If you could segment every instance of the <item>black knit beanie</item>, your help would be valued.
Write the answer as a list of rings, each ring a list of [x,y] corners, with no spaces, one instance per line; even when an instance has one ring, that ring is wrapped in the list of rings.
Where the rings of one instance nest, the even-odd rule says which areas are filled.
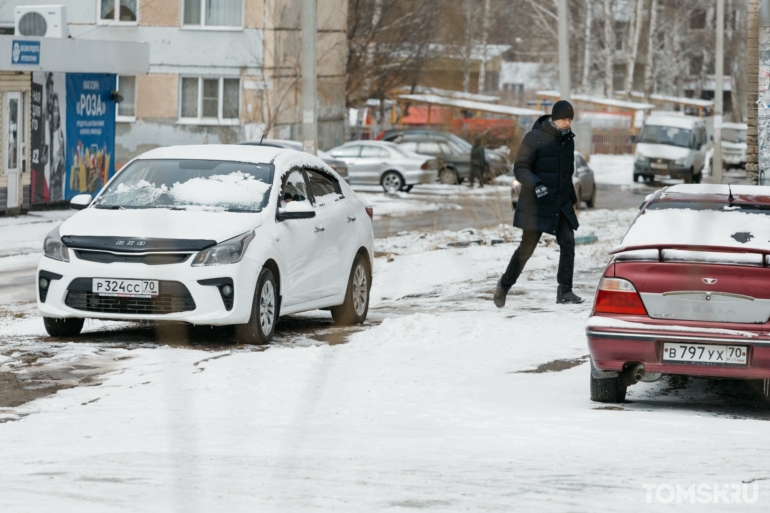
[[[553,120],[566,119],[574,119],[574,111],[572,105],[568,101],[564,100],[560,100],[555,103],[552,108],[552,114],[551,116]]]

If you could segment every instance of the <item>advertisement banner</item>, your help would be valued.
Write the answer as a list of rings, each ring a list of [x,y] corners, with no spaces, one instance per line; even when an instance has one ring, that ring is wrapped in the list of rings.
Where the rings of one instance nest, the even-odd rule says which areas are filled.
[[[30,115],[31,129],[31,199],[33,204],[39,204],[47,201],[48,195],[48,189],[45,176],[45,167],[42,163],[41,156],[41,149],[44,145],[45,138],[44,129],[45,126],[43,112],[43,85],[33,81],[31,88],[31,111]]]
[[[65,149],[66,87],[66,75],[61,73],[34,72],[33,77],[31,103],[31,160],[33,197],[33,204],[63,202],[65,198],[66,169],[65,168],[66,153]]]
[[[81,193],[96,194],[112,176],[114,172],[115,121],[116,109],[114,101],[110,100],[111,92],[116,89],[116,76],[101,74],[66,74],[67,109],[66,124],[67,128],[66,149],[66,157],[67,179],[65,197],[66,201]]]

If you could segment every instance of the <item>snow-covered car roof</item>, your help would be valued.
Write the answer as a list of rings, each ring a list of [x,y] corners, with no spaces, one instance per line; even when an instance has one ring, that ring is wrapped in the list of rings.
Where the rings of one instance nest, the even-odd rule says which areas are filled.
[[[747,130],[748,125],[745,123],[726,122],[722,124],[722,128],[725,129],[746,130]]]
[[[322,168],[340,180],[344,179],[320,158],[304,152],[283,148],[235,144],[231,145],[219,144],[209,144],[207,145],[186,145],[162,147],[154,149],[144,153],[136,158],[141,160],[158,159],[211,160],[240,162],[258,164],[266,164],[273,163],[278,170],[287,170],[292,167]]]
[[[205,145],[185,145],[160,147],[141,154],[137,159],[176,159],[233,161],[259,164],[270,163],[279,155],[284,152],[291,151],[283,148],[242,145],[209,144]]]

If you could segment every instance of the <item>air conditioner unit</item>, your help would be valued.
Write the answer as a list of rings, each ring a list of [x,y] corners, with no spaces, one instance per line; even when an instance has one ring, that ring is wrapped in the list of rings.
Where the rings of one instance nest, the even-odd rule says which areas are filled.
[[[67,23],[66,7],[62,5],[40,5],[38,6],[19,6],[15,8],[15,34],[22,36],[56,38],[67,38],[69,35]]]

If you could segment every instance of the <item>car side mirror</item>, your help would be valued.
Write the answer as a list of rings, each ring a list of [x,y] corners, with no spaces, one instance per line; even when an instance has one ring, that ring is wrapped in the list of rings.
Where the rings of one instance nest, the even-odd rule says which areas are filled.
[[[78,210],[82,210],[88,207],[92,200],[92,196],[89,194],[81,194],[76,196],[71,200],[70,205],[71,209]]]
[[[282,208],[278,208],[276,217],[278,221],[315,218],[316,213],[312,206],[306,201],[290,201]]]

